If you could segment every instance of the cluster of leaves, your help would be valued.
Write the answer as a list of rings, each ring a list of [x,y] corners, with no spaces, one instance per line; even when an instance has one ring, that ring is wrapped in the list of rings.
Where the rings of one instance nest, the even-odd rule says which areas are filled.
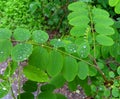
[[[100,8],[92,6],[90,2],[85,3],[85,2],[78,1],[73,3],[69,4],[68,9],[71,11],[68,17],[69,24],[73,27],[70,31],[70,35],[57,39],[53,39],[48,41],[49,37],[47,33],[41,30],[35,30],[31,32],[27,29],[23,28],[17,28],[12,32],[8,29],[4,28],[0,28],[0,62],[5,62],[9,57],[11,60],[8,65],[8,66],[3,75],[0,76],[2,80],[0,84],[0,97],[2,97],[8,93],[10,89],[11,85],[11,79],[8,80],[12,75],[18,66],[18,62],[19,63],[23,61],[28,60],[28,65],[23,68],[23,73],[29,80],[24,84],[23,89],[25,92],[18,95],[18,98],[22,97],[22,99],[27,96],[31,99],[34,99],[32,92],[38,91],[39,93],[39,83],[47,82],[47,84],[42,86],[40,89],[42,92],[39,94],[38,92],[38,99],[67,99],[63,95],[54,93],[54,89],[59,88],[63,86],[66,81],[71,90],[76,90],[78,84],[85,90],[86,95],[94,97],[96,99],[109,99],[107,98],[119,99],[120,97],[120,39],[120,35],[118,30],[114,21],[110,16],[108,12]],[[34,10],[32,10],[33,14],[37,9],[37,8],[33,6]],[[13,46],[12,42],[16,42],[16,45]],[[81,0],[84,1],[92,1],[90,0]]]
[[[0,8],[1,12],[1,17],[0,21],[1,21],[0,27],[7,27],[11,29],[15,29],[17,27],[22,27],[29,28],[30,30],[34,28],[36,29],[41,27],[40,23],[38,23],[40,20],[39,18],[38,22],[36,22],[34,18],[29,12],[29,7],[31,0],[24,0],[18,1],[20,0],[13,0],[15,1],[11,0],[2,0],[1,2],[0,0],[1,4],[2,4]]]
[[[114,9],[117,14],[120,14],[120,9],[119,11],[120,7],[120,0],[109,0],[109,5],[112,7],[116,7]]]
[[[59,0],[55,0],[51,1],[47,0],[40,0],[39,3],[42,5],[39,7],[35,7],[38,5],[36,4],[37,2],[33,2],[29,5],[32,5],[30,9],[31,12],[33,16],[35,16],[36,19],[41,18],[38,16],[42,16],[41,17],[44,21],[41,22],[42,25],[45,26],[44,28],[50,31],[56,30],[57,31],[61,32],[65,31],[64,32],[68,29],[69,29],[67,22],[67,18],[68,12],[67,7],[69,3],[73,1],[74,0],[67,0],[69,1],[63,0],[62,2]]]
[[[7,27],[11,29],[14,29],[18,27],[22,27],[27,28],[31,30],[41,29],[45,30],[61,32],[69,30],[69,28],[67,22],[67,13],[68,15],[67,5],[72,1],[68,1],[64,0],[62,2],[59,0],[54,0],[50,2],[47,0],[38,0],[34,1],[30,0],[20,0],[22,1],[16,0],[3,0],[1,1],[0,2],[0,13],[1,17],[0,22],[1,22],[0,27]]]

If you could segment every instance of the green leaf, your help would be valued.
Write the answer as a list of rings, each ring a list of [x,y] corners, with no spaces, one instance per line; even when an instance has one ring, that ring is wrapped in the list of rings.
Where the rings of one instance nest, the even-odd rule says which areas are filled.
[[[70,25],[82,27],[87,27],[88,24],[90,20],[89,20],[88,16],[80,16],[72,18],[69,22]],[[83,23],[85,24],[82,24]]]
[[[18,98],[16,99],[26,99],[26,97],[29,99],[34,99],[34,95],[32,93],[25,92],[23,93],[22,93],[16,97]],[[20,97],[21,98],[19,98],[19,97]]]
[[[38,99],[57,99],[57,96],[54,94],[50,92],[42,92],[38,95]]]
[[[12,43],[8,40],[0,40],[0,62],[3,62],[7,60],[8,59],[11,52],[12,47]]]
[[[71,35],[76,37],[83,36],[84,36],[84,35],[86,31],[86,27],[76,26],[77,27],[73,27],[70,32]]]
[[[48,76],[45,72],[40,70],[40,69],[33,66],[27,65],[29,66],[24,67],[23,70],[24,75],[30,80],[38,82],[47,82],[48,80]]]
[[[115,76],[114,72],[112,71],[109,72],[109,77],[112,78],[116,77]]]
[[[96,41],[100,44],[104,46],[112,46],[114,44],[114,40],[113,42],[112,38],[109,37],[104,35],[97,35],[96,37]]]
[[[100,24],[96,24],[95,27],[96,32],[102,35],[113,35],[115,32],[113,28],[111,27]]]
[[[61,55],[62,54],[57,51],[51,51],[49,55],[49,59],[47,67],[47,71],[50,76],[54,76],[58,75],[61,71],[63,66],[63,56]]]
[[[14,36],[15,40],[21,41],[25,41],[29,40],[29,39],[31,36],[31,34],[29,30],[22,28],[16,28],[14,31],[13,38]]]
[[[108,46],[102,46],[101,49],[101,53],[103,58],[108,58],[109,57],[110,47]]]
[[[116,4],[120,1],[118,0],[109,0],[109,4],[112,8],[113,7],[116,5],[118,5]]]
[[[104,91],[104,95],[105,97],[109,97],[110,95],[110,91],[111,90],[107,89]]]
[[[13,62],[9,63],[5,71],[4,72],[4,76],[7,78],[13,75],[16,70],[18,66],[18,63],[16,62],[11,61]]]
[[[65,57],[64,62],[63,71],[62,69],[63,76],[68,82],[73,81],[76,76],[78,72],[78,65],[75,59],[74,59],[70,57]]]
[[[30,7],[30,9],[29,10],[31,11],[32,15],[37,9],[40,5],[39,2],[34,1],[36,2],[31,2]]]
[[[72,11],[77,11],[75,10],[80,11],[82,7],[82,9],[85,8],[83,9],[87,8],[87,5],[85,3],[78,1],[79,2],[74,2],[70,4],[69,3],[68,9]]]
[[[0,40],[3,39],[10,39],[11,35],[12,35],[12,33],[9,29],[5,28],[0,28]]]
[[[39,47],[35,47],[33,51],[28,60],[28,63],[31,65],[41,69],[44,70],[46,69],[48,63],[47,63],[49,55],[46,49],[42,47],[38,46]]]
[[[91,55],[95,57],[96,58],[100,58],[101,55],[100,50],[100,46],[97,46],[91,50]],[[94,51],[94,49],[95,49],[95,50]]]
[[[78,65],[78,77],[82,80],[86,79],[87,75],[88,77],[89,69],[88,64],[87,64],[84,62],[79,62]]]
[[[104,64],[101,62],[97,62],[97,64],[101,70],[102,69],[104,68]]]
[[[68,20],[70,20],[74,18],[76,16],[84,16],[88,15],[88,10],[86,9],[82,9],[78,11],[77,12],[78,8],[75,12],[71,12],[68,16]]]
[[[8,82],[4,81],[5,82],[0,82],[0,98],[1,98],[8,94],[9,90],[10,90],[10,86]]]
[[[67,99],[64,95],[57,93],[56,96],[57,98],[55,99]]]
[[[89,76],[96,76],[97,72],[96,68],[94,67],[89,66]]]
[[[112,96],[117,97],[119,96],[119,92],[120,93],[118,88],[117,87],[113,87],[112,92]]]
[[[29,92],[33,92],[37,91],[37,86],[38,88],[37,82],[31,81],[30,80],[26,81],[23,85],[23,87],[22,87],[24,91]]]
[[[58,75],[52,78],[50,82],[50,84],[54,85],[56,88],[59,88],[63,86],[65,82],[65,78],[64,80],[63,75],[59,74]]]
[[[118,14],[120,14],[120,3],[119,1],[115,7],[115,12]]]
[[[112,47],[111,45],[110,51],[110,55],[113,57],[117,57],[120,53],[119,52],[120,47],[119,43],[114,43]],[[115,50],[116,48],[116,52]]]
[[[64,47],[65,45],[61,39],[52,39],[50,42],[50,44],[54,46],[55,48]]]
[[[95,17],[98,16],[109,17],[109,13],[106,11],[100,8],[93,8],[92,12]]]
[[[51,84],[46,84],[41,86],[41,91],[44,92],[53,92],[55,88],[55,86]]]
[[[90,53],[90,45],[86,42],[82,43],[81,43],[78,48],[77,52],[80,57],[83,58],[87,58]]]
[[[71,91],[76,91],[78,87],[80,81],[81,81],[77,75],[74,80],[68,83],[68,87],[70,90]]]
[[[93,84],[89,87],[91,87],[91,91],[94,92],[98,91],[97,90],[96,86]]]
[[[34,32],[33,30],[32,37],[34,42],[39,43],[45,43],[48,39],[49,37],[47,33],[41,30],[35,30]]]
[[[102,27],[106,26],[110,26],[114,24],[114,22],[111,18],[104,16],[96,16],[92,18],[94,19],[93,20],[95,24],[99,24],[104,25]]]
[[[120,76],[120,65],[117,69],[117,72]]]
[[[77,51],[77,45],[72,43],[71,44],[67,44],[65,47],[65,50],[69,53],[76,53]]]
[[[117,69],[117,65],[114,63],[109,63],[109,68],[114,71],[118,70]]]
[[[17,44],[12,50],[12,58],[14,61],[18,61],[17,62],[26,60],[32,53],[33,47],[31,44],[25,44],[27,43],[23,44]]]

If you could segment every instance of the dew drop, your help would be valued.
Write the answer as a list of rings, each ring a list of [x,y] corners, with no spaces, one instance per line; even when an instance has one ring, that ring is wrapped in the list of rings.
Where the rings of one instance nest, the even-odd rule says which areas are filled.
[[[1,51],[0,53],[3,54],[5,52]]]
[[[81,58],[82,57],[85,55],[81,54]]]
[[[22,56],[20,56],[19,59],[22,59]]]
[[[81,92],[79,90],[75,90],[77,91],[75,92],[79,94]]]
[[[1,89],[6,90],[8,90],[4,87]]]
[[[83,46],[83,48],[86,48],[86,46]]]
[[[73,51],[76,52],[76,50]]]
[[[58,39],[58,41],[61,41],[61,39]]]

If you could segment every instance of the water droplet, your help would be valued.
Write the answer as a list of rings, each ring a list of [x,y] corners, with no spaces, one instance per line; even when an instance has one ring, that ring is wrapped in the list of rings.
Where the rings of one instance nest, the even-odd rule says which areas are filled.
[[[6,90],[8,90],[4,87],[1,89]]]
[[[58,39],[58,41],[61,41],[61,39]]]
[[[27,60],[27,58],[24,58],[24,60]]]
[[[3,54],[5,52],[1,51],[0,53]]]
[[[73,51],[76,52],[76,50]]]
[[[82,57],[85,55],[81,54],[81,58]]]
[[[42,38],[41,41],[44,41]]]
[[[22,56],[20,56],[19,59],[22,59]]]
[[[83,46],[83,48],[86,48],[86,46]]]
[[[75,92],[79,94],[81,92],[79,90],[75,90],[77,91]]]

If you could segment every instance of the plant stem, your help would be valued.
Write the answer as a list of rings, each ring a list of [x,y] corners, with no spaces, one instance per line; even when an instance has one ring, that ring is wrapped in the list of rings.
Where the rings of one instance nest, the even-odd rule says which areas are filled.
[[[21,83],[20,85],[21,82],[20,81],[21,77],[20,66],[18,68],[18,89],[19,99],[20,99],[20,95],[21,91],[20,92],[21,88]]]
[[[11,91],[13,99],[17,99],[16,98],[13,91],[12,84],[11,87]]]
[[[88,6],[89,12],[90,24],[92,35],[93,39],[93,43],[94,49],[93,48],[94,52],[94,58],[96,55],[96,48],[95,43],[96,45],[95,40],[95,38],[94,25],[92,14],[91,8],[92,7]]]
[[[96,59],[93,59],[94,65],[95,63],[96,68],[102,76],[105,81],[105,82],[109,82],[108,81],[104,73],[99,67],[96,61]]]
[[[56,48],[57,51],[65,55],[69,56],[73,58],[84,62],[92,66],[94,65],[80,58],[70,54],[61,50],[57,49]],[[41,46],[49,49],[54,50],[54,48],[49,46],[43,45]]]

